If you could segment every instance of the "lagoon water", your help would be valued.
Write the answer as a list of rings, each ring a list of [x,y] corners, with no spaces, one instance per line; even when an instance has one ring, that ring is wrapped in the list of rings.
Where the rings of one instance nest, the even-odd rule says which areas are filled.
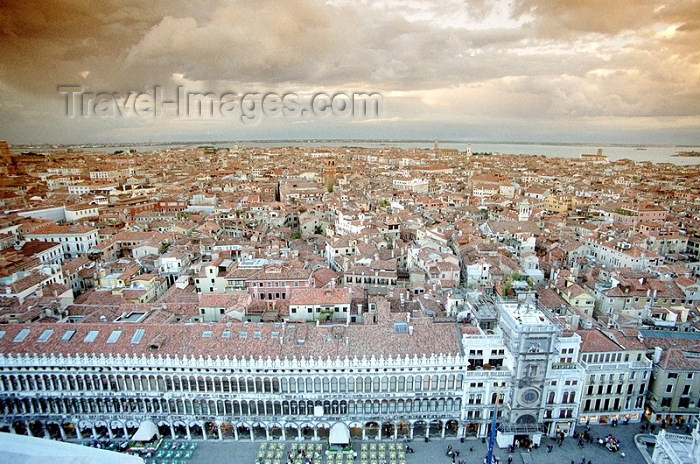
[[[601,148],[611,161],[626,159],[636,161],[649,161],[655,163],[671,163],[681,165],[693,165],[700,164],[700,157],[683,157],[673,156],[680,152],[694,151],[700,153],[700,146],[650,145],[614,145],[527,143],[440,141],[438,145],[442,148],[456,149],[464,153],[470,143],[472,153],[515,154],[542,155],[549,157],[578,158],[581,153],[595,153]],[[224,148],[239,147],[277,147],[288,146],[311,147],[339,147],[346,146],[370,148],[385,148],[392,147],[410,149],[432,149],[435,141],[417,140],[287,140],[272,141],[262,140],[249,140],[247,141],[212,142],[178,142],[138,145],[140,144],[107,145],[92,148],[81,148],[86,151],[97,151],[110,153],[119,150],[134,149],[139,152],[159,151],[169,148],[183,148],[207,145]]]

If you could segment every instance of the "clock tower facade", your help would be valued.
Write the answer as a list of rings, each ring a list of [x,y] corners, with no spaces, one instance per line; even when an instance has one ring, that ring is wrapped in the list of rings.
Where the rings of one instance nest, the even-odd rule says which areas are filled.
[[[504,338],[506,348],[512,357],[514,366],[514,375],[510,393],[510,413],[507,421],[516,433],[530,434],[537,430],[541,430],[545,420],[545,403],[550,369],[557,354],[555,347],[557,338],[561,333],[561,329],[547,318],[534,304],[523,302],[504,302],[500,309],[502,313],[499,322]]]

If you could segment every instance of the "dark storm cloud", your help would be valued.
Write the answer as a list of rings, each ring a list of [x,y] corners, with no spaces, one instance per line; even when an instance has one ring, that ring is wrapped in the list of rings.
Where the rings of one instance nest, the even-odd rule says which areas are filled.
[[[195,90],[217,91],[282,90],[309,91],[325,89],[378,91],[393,95],[393,120],[439,119],[456,123],[479,117],[512,121],[515,128],[532,113],[544,118],[609,117],[680,117],[700,125],[700,50],[700,9],[697,1],[512,0],[372,1],[339,0],[239,1],[228,2],[127,0],[118,2],[59,1],[0,2],[0,123],[12,119],[13,128],[22,127],[22,119],[33,130],[42,124],[69,124],[46,107],[45,100],[58,102],[57,85],[76,84],[93,91],[128,91],[183,84]],[[129,133],[129,121],[120,121],[120,134]],[[154,126],[153,131],[168,131],[166,124]],[[91,124],[82,121],[80,131]]]

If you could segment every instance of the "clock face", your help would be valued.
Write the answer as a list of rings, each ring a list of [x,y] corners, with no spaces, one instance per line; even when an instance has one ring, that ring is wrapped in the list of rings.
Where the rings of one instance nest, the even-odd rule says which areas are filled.
[[[539,398],[539,392],[536,390],[531,388],[523,391],[520,396],[520,402],[523,404],[530,405],[536,403]]]

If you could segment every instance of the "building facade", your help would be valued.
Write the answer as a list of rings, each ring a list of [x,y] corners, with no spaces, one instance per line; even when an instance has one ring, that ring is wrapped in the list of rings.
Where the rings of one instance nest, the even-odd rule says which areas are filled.
[[[587,331],[579,331],[583,339],[581,361],[586,371],[586,376],[581,404],[580,423],[605,424],[615,421],[626,422],[639,422],[643,416],[648,385],[650,380],[652,365],[652,361],[646,357],[646,347],[634,337],[628,337],[621,331],[603,331],[598,328]]]
[[[129,437],[143,420],[153,421],[165,437],[221,440],[324,439],[336,422],[345,423],[354,438],[371,439],[486,437],[492,414],[498,414],[500,446],[507,446],[523,435],[537,441],[542,435],[573,434],[577,423],[586,372],[578,360],[581,336],[562,327],[532,302],[492,302],[499,323],[493,324],[494,313],[486,310],[483,322],[476,316],[471,324],[439,323],[432,319],[391,312],[389,305],[378,305],[376,318],[362,324],[338,323],[233,322],[204,324],[132,323],[124,321],[70,324],[12,324],[0,329],[0,429],[53,438]]]

